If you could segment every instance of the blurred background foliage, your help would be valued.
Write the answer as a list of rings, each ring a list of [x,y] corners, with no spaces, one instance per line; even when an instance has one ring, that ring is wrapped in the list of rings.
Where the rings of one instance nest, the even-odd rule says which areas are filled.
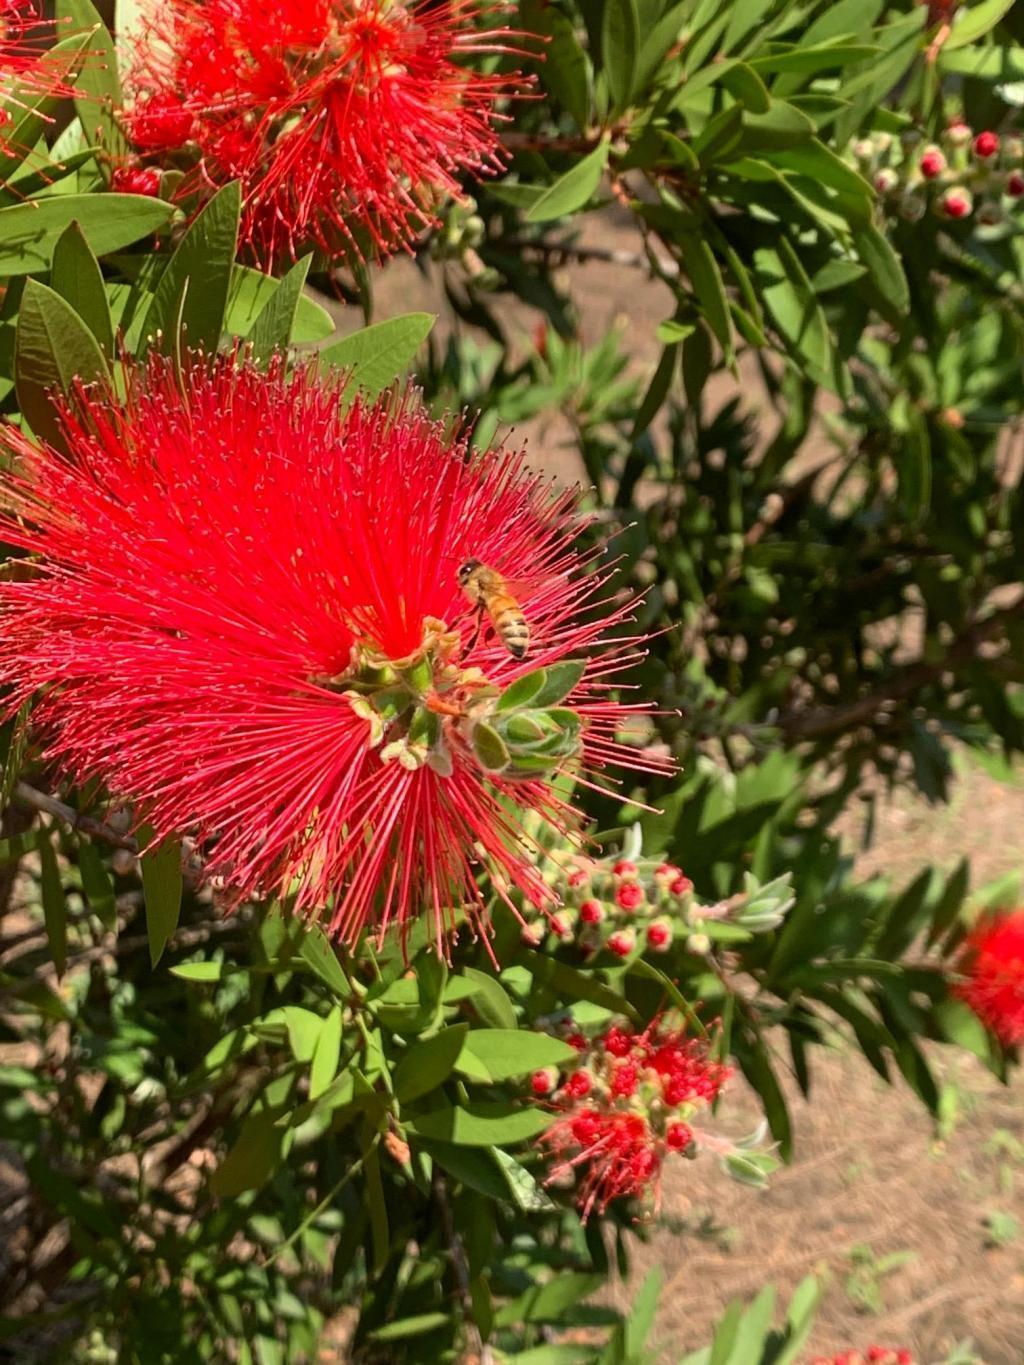
[[[860,878],[835,822],[853,808],[869,841],[875,806],[897,786],[945,800],[957,745],[998,766],[1024,749],[1024,561],[1021,216],[1001,199],[999,221],[900,211],[855,145],[871,138],[876,159],[939,140],[956,117],[1014,141],[1024,90],[1024,12],[1003,0],[964,5],[940,47],[926,5],[870,0],[521,0],[521,27],[547,39],[535,97],[509,106],[507,174],[470,190],[415,260],[447,300],[441,325],[413,314],[340,340],[333,335],[337,296],[374,323],[373,274],[304,262],[286,287],[232,261],[238,201],[222,191],[185,238],[213,264],[217,289],[187,293],[189,258],[169,204],[106,193],[117,118],[49,125],[45,108],[13,111],[25,154],[6,167],[0,214],[0,403],[46,434],[49,386],[114,362],[114,329],[135,349],[161,320],[188,321],[190,338],[321,346],[375,392],[414,362],[431,404],[473,411],[480,446],[509,424],[561,414],[596,517],[654,644],[633,680],[660,704],[656,735],[681,763],[681,776],[584,803],[608,847],[637,825],[644,857],[677,861],[709,903],[790,873],[795,900],[782,926],[695,953],[681,938],[664,958],[586,964],[570,942],[531,952],[499,911],[500,974],[479,944],[462,944],[447,967],[418,942],[409,973],[396,946],[351,956],[256,905],[228,919],[177,870],[89,836],[102,794],[83,791],[40,803],[51,784],[20,722],[5,731],[0,1011],[1,1359],[100,1362],[502,1361],[636,1365],[651,1359],[656,1279],[623,1317],[597,1293],[646,1229],[628,1208],[582,1226],[558,1190],[545,1192],[525,1080],[541,1061],[532,1027],[572,1010],[578,1022],[649,1016],[668,1000],[690,1002],[753,1087],[783,1158],[795,1142],[784,1076],[810,1094],[816,1049],[843,1035],[885,1079],[909,1085],[933,1113],[940,1107],[932,1041],[965,1046],[1000,1076],[1007,1058],[950,991],[945,967],[978,912],[1015,903],[1017,879],[977,888],[965,862],[949,875],[928,868],[907,886]],[[586,346],[564,265],[591,258],[660,281],[667,301],[650,373],[638,373],[620,333]],[[817,1290],[807,1286],[776,1330],[767,1297],[687,1362],[796,1361]],[[89,0],[68,0],[69,42],[107,43]],[[474,1034],[516,1031],[506,1059],[473,1073]],[[604,213],[630,229],[629,250],[594,245],[587,223]],[[520,304],[542,318],[527,348],[507,321]],[[96,78],[116,106],[116,67],[108,60]]]

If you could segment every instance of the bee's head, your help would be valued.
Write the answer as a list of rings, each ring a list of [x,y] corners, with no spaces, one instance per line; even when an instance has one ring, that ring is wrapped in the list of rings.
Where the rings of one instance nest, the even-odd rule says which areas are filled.
[[[460,566],[457,571],[457,576],[460,586],[465,587],[472,574],[481,567],[481,561],[474,559],[469,559]]]

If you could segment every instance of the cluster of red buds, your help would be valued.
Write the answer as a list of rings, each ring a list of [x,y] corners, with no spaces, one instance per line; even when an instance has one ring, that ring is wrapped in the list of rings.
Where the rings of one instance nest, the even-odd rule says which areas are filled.
[[[527,945],[536,947],[548,940],[575,944],[588,958],[603,952],[624,960],[649,952],[662,955],[680,943],[690,952],[705,956],[716,942],[737,943],[778,927],[793,902],[789,873],[763,885],[747,873],[744,892],[719,902],[703,903],[698,898],[692,881],[677,864],[641,857],[639,839],[636,834],[621,854],[596,860],[575,853],[555,858],[555,871],[547,877],[562,904],[560,910],[525,923],[522,936]]]
[[[542,1139],[554,1161],[547,1183],[575,1183],[577,1202],[585,1221],[595,1209],[603,1213],[613,1200],[639,1198],[659,1206],[662,1165],[670,1154],[694,1158],[703,1146],[758,1168],[761,1181],[774,1160],[698,1132],[692,1124],[697,1112],[713,1104],[732,1072],[730,1067],[712,1057],[706,1040],[688,1036],[684,1028],[674,1027],[659,1015],[641,1034],[614,1022],[598,1038],[588,1039],[578,1032],[567,1039],[577,1049],[578,1061],[566,1076],[553,1067],[534,1073],[531,1082],[533,1093],[553,1106],[558,1116]]]
[[[915,1365],[915,1358],[909,1349],[872,1345],[861,1351],[853,1349],[839,1352],[833,1356],[818,1355],[812,1358],[809,1365]]]
[[[976,131],[960,119],[947,126],[937,143],[926,143],[915,129],[898,136],[881,132],[855,142],[852,149],[855,160],[883,200],[907,221],[919,221],[929,209],[948,222],[974,218],[977,223],[991,228],[1006,223],[1008,210],[1024,199],[1024,139],[990,130]]]

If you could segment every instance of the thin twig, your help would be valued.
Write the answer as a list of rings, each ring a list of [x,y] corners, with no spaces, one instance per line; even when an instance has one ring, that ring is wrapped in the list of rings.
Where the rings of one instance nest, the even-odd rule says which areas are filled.
[[[12,794],[13,799],[20,804],[58,819],[67,824],[75,831],[138,855],[139,847],[137,840],[92,817],[80,813],[70,806],[54,797],[39,791],[23,781],[18,781]]]
[[[471,1281],[463,1245],[454,1224],[445,1177],[435,1163],[433,1179],[433,1192],[441,1217],[444,1234],[450,1251],[459,1297],[463,1310],[465,1323],[470,1340],[470,1351],[462,1365],[493,1365],[494,1357],[489,1345],[485,1343],[473,1312]]]

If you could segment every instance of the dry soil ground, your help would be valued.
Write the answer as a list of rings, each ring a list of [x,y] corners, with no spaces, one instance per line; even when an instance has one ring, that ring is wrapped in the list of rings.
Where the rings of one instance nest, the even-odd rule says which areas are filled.
[[[796,1159],[758,1196],[698,1162],[666,1189],[665,1209],[678,1225],[658,1230],[637,1255],[637,1276],[656,1263],[666,1272],[656,1333],[666,1365],[709,1338],[712,1325],[731,1297],[751,1298],[769,1281],[786,1293],[811,1270],[824,1273],[829,1281],[811,1348],[824,1351],[876,1341],[912,1345],[925,1365],[942,1360],[955,1343],[970,1336],[986,1365],[1021,1365],[1024,1360],[1024,1093],[1019,1075],[1012,1089],[1004,1088],[969,1058],[938,1058],[948,1113],[940,1134],[906,1088],[888,1089],[856,1054],[840,1049],[820,1059],[810,1103],[790,1086],[797,1137]],[[900,798],[883,812],[873,846],[860,857],[864,873],[884,871],[901,884],[927,863],[950,869],[963,854],[971,857],[974,886],[1024,864],[1024,779],[1002,782],[965,765],[949,807],[937,808]],[[637,270],[598,260],[566,267],[580,309],[582,340],[592,346],[611,324],[622,325],[635,368],[647,376],[658,358],[654,327],[673,311],[669,292]],[[379,318],[418,308],[445,313],[436,284],[423,280],[409,262],[399,261],[387,269],[377,292]],[[578,477],[570,429],[557,417],[527,426],[531,461],[566,479]],[[588,218],[583,244],[635,252],[637,241],[627,224],[615,218]],[[848,1280],[858,1264],[864,1281],[877,1278],[881,1312],[859,1310]],[[538,315],[517,304],[503,314],[512,338],[530,338]],[[874,1278],[871,1258],[904,1251],[911,1255],[898,1270]],[[344,310],[343,329],[360,325],[352,310]],[[635,1285],[615,1289],[624,1306]],[[860,836],[851,821],[851,842]]]

